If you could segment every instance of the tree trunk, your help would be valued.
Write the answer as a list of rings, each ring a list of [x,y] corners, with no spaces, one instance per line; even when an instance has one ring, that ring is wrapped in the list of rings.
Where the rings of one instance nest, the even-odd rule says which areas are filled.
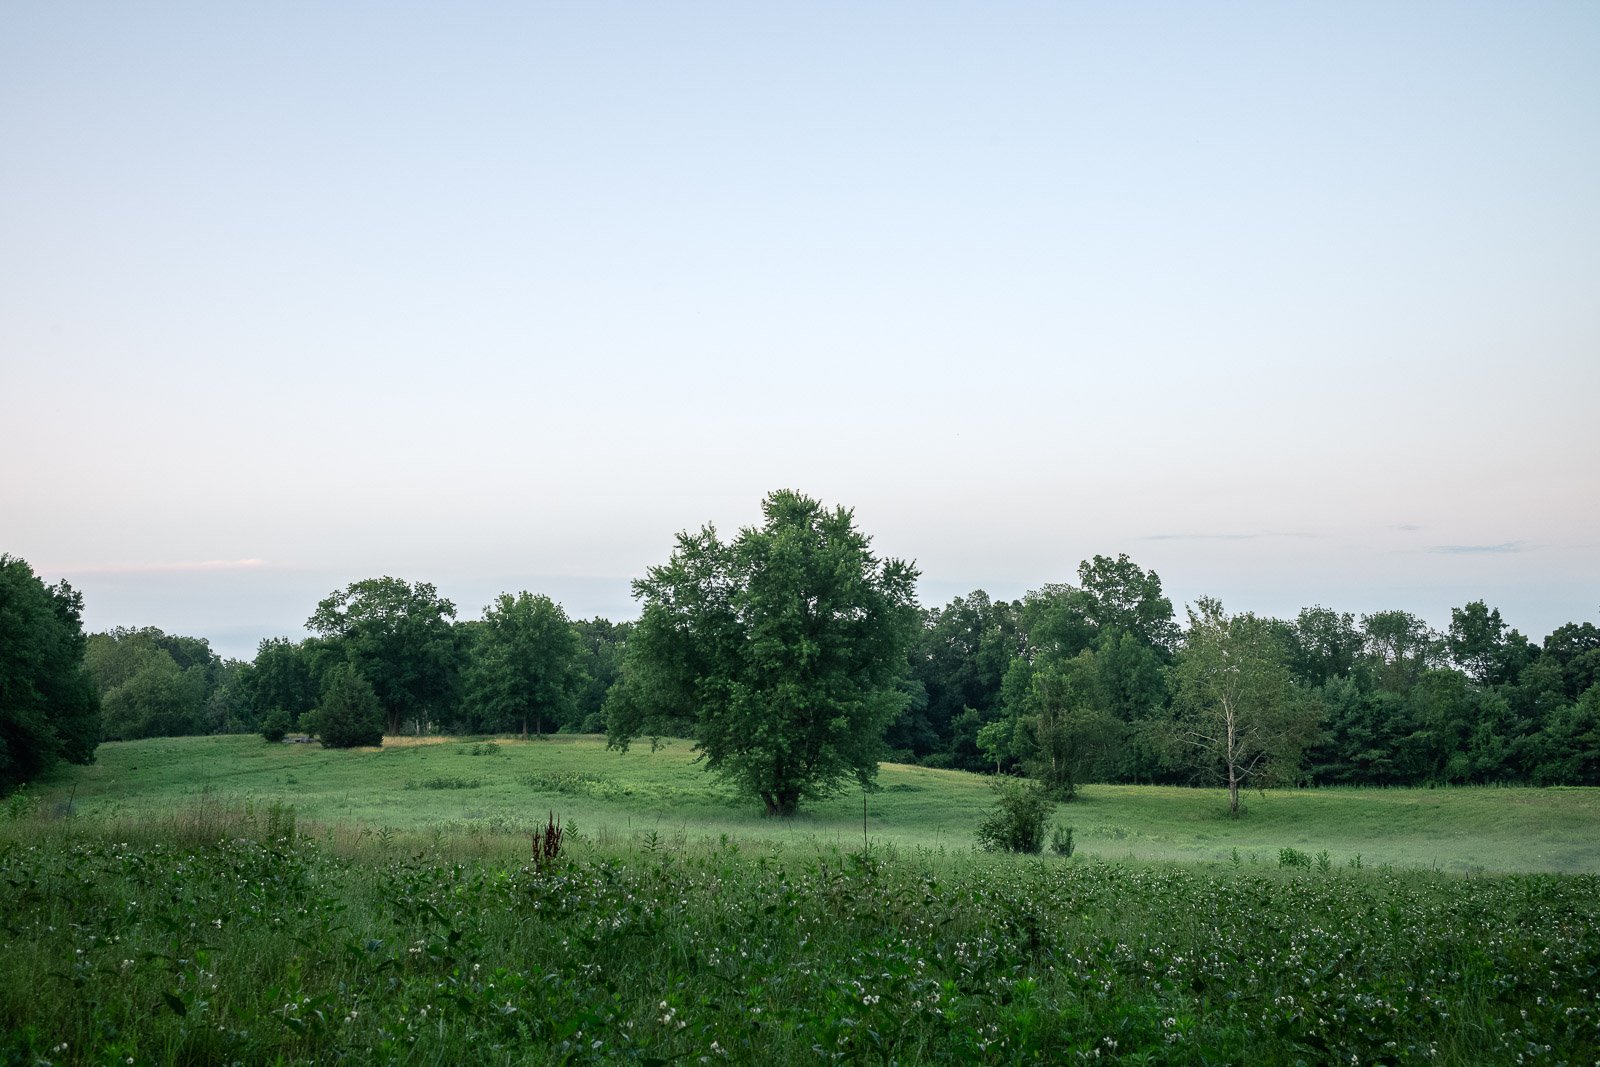
[[[788,818],[795,814],[799,798],[797,789],[783,789],[776,791],[762,791],[761,796],[767,816]]]
[[[1230,809],[1230,816],[1237,818],[1239,814],[1239,793],[1238,756],[1236,746],[1236,721],[1231,704],[1224,703],[1224,712],[1226,731],[1226,755]]]

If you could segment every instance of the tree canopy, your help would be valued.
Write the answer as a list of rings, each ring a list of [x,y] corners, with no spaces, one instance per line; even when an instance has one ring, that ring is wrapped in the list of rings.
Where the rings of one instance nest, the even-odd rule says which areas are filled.
[[[1197,749],[1205,758],[1205,765],[1222,776],[1228,789],[1230,813],[1240,814],[1239,792],[1243,787],[1288,779],[1293,773],[1315,727],[1314,717],[1296,697],[1286,662],[1289,654],[1272,622],[1247,613],[1227,616],[1217,600],[1202,597],[1188,612],[1189,625],[1175,671],[1178,738]]]
[[[0,793],[27,782],[59,760],[83,764],[91,762],[100,737],[100,707],[94,684],[84,666],[85,639],[81,624],[82,597],[65,582],[47,586],[23,559],[0,553]]]
[[[627,647],[629,698],[614,703],[609,724],[612,743],[624,746],[662,716],[690,720],[709,768],[761,799],[768,814],[790,816],[802,799],[826,795],[853,777],[865,786],[875,776],[885,727],[905,703],[906,652],[919,620],[914,598],[916,568],[901,560],[876,558],[847,508],[831,508],[793,491],[778,491],[763,501],[764,523],[724,543],[709,524],[697,533],[682,533],[670,560],[633,584],[644,609]]]
[[[576,695],[584,679],[578,662],[582,648],[579,637],[562,608],[548,597],[522,592],[514,596],[504,592],[484,612],[466,678],[466,705],[468,720],[478,729],[492,732],[518,730],[526,737],[530,724],[537,735],[546,727],[569,722],[576,711]]]
[[[457,686],[460,646],[452,624],[457,610],[449,600],[439,597],[433,584],[422,582],[412,583],[388,576],[356,582],[320,601],[306,627],[320,636],[337,640],[350,660],[372,687],[385,714],[387,731],[398,735],[409,720],[420,728],[447,708]]]

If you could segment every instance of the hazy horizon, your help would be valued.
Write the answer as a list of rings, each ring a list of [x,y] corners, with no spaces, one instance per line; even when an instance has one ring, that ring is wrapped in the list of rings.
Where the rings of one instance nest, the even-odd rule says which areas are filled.
[[[1079,560],[1122,552],[1159,573],[1175,605],[1214,594],[1230,609],[1286,616],[1314,603],[1359,614],[1399,607],[1443,627],[1452,608],[1482,598],[1531,639],[1600,611],[1600,8],[1590,3],[1267,5],[511,5],[234,8],[162,3],[120,8],[24,1],[0,13],[0,356],[7,386],[0,429],[0,548],[83,590],[88,628],[155,625],[247,658],[261,636],[295,636],[322,596],[378,574],[432,582],[470,619],[499,591],[547,592],[576,616],[631,617],[628,581],[667,558],[678,530],[754,523],[764,494],[785,486],[852,509],[880,553],[917,560],[928,606],[980,588],[1003,598],[1074,577]]]

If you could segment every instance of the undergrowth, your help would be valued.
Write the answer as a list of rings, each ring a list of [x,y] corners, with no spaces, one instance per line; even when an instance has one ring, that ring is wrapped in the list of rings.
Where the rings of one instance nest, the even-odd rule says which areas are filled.
[[[143,826],[20,815],[0,825],[0,1062],[446,1062],[523,1063],[570,1062],[1078,1062],[1098,1058],[1150,1064],[1341,1062],[1592,1063],[1600,1054],[1600,879],[1590,876],[1463,876],[1297,863],[1288,867],[1181,866],[874,849],[868,852],[644,832],[608,845],[565,832],[555,855],[533,859],[528,836],[375,833],[302,825],[289,808],[209,804]]]

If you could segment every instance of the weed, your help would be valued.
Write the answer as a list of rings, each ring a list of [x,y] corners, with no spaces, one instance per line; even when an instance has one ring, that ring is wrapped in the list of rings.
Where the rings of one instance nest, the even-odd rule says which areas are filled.
[[[1298,868],[1309,869],[1312,864],[1310,855],[1294,848],[1285,846],[1279,850],[1279,867],[1284,868]]]
[[[467,1048],[481,1062],[773,1062],[887,1062],[1425,1062],[1430,1063],[1593,1062],[1600,1017],[1593,981],[1600,881],[1593,876],[1484,876],[1366,870],[1339,878],[1286,877],[1275,871],[1116,862],[1045,863],[1001,855],[851,853],[798,837],[733,853],[714,832],[669,857],[616,847],[570,854],[552,810],[536,836],[537,854],[460,834],[399,832],[382,848],[379,833],[297,831],[288,844],[263,835],[289,825],[291,809],[213,804],[215,838],[200,844],[176,816],[135,830],[82,816],[69,822],[0,823],[0,1019],[0,1062],[458,1062]]]
[[[1063,857],[1071,857],[1074,851],[1073,827],[1053,827],[1051,838],[1051,848],[1054,853]]]
[[[536,828],[532,833],[532,857],[536,866],[542,870],[552,864],[561,855],[564,839],[568,835],[554,818],[552,810],[545,828]]]

